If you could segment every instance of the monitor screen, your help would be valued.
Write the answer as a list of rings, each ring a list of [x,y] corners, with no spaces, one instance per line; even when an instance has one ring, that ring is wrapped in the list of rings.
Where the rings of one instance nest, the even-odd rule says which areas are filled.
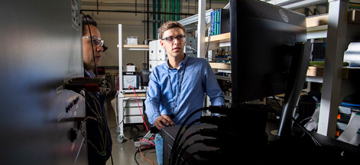
[[[252,0],[230,0],[231,49],[232,53],[231,69],[232,73],[232,102],[235,104],[258,99],[273,95],[285,93],[285,89],[292,84],[288,84],[288,78],[290,74],[291,66],[294,61],[294,54],[291,54],[291,47],[300,42],[306,42],[306,20],[304,15],[299,13],[260,1]]]

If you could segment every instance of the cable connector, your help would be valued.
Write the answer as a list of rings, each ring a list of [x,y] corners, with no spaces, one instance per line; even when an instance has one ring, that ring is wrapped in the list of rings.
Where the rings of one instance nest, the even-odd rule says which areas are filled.
[[[101,79],[99,78],[78,77],[77,77],[69,80],[63,84],[63,88],[68,90],[72,90],[78,93],[82,90],[85,90],[89,92],[93,92],[100,91],[101,81]]]

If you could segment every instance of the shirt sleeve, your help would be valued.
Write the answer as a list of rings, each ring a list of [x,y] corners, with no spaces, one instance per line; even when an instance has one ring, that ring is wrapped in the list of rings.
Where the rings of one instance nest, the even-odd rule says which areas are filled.
[[[216,78],[213,71],[212,70],[210,64],[205,60],[204,64],[206,69],[205,70],[205,76],[204,74],[205,80],[205,91],[208,96],[209,96],[211,104],[214,106],[220,106],[225,105],[223,92],[222,91],[219,86]]]
[[[146,111],[144,112],[146,113],[150,124],[154,124],[155,120],[161,115],[160,112],[159,108],[160,104],[160,88],[161,88],[158,82],[157,82],[153,72],[152,74],[151,72],[149,79],[150,79],[147,91],[147,96],[145,102]]]

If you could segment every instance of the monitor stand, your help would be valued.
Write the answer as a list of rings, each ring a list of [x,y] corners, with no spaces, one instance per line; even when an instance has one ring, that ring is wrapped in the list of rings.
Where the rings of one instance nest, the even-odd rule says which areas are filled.
[[[296,43],[295,46],[292,46],[292,62],[288,82],[286,82],[290,85],[286,87],[285,98],[285,102],[282,113],[278,132],[278,136],[290,136],[293,124],[292,119],[295,113],[295,109],[300,97],[303,86],[305,82],[307,70],[308,69],[310,52],[310,42],[304,42],[302,43]]]

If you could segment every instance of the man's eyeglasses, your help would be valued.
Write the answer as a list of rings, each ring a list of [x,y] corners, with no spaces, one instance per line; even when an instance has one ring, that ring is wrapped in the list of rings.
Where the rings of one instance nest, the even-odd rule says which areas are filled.
[[[163,38],[162,40],[166,40],[168,42],[172,42],[175,40],[173,39],[178,39],[180,41],[184,41],[184,40],[186,37],[186,35],[179,35],[175,37],[171,36]]]
[[[104,44],[104,40],[102,40],[97,37],[93,36],[92,39],[90,38],[92,37],[87,36],[83,36],[85,37],[81,37],[83,38],[91,39],[92,42],[94,44],[98,46],[103,46]]]

